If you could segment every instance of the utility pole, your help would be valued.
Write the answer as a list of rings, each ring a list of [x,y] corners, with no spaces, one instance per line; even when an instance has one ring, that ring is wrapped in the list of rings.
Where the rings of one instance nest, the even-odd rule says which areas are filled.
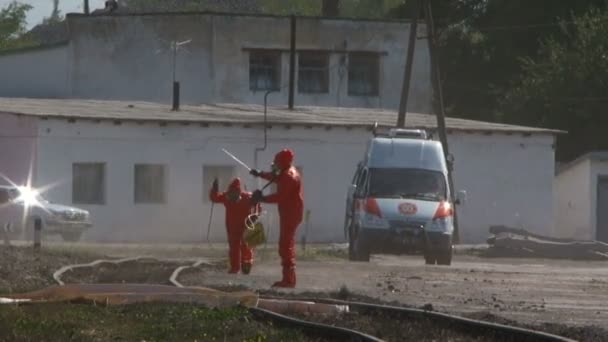
[[[89,0],[84,0],[84,14],[89,15],[90,13]]]
[[[406,118],[409,93],[415,47],[417,36],[418,21],[420,13],[420,0],[413,0],[413,12],[410,27],[410,33],[408,42],[408,46],[405,69],[398,115],[397,128],[404,128]]]
[[[445,115],[441,83],[441,79],[437,49],[437,38],[435,32],[434,21],[432,15],[432,7],[431,0],[424,0],[424,14],[426,22],[430,56],[431,60],[431,74],[433,90],[433,105],[437,120],[438,132],[443,148],[446,160],[448,159],[449,153],[445,120]],[[454,210],[454,232],[453,243],[457,245],[460,241],[459,236],[459,228],[456,210]],[[454,196],[453,174],[452,176],[453,166],[450,161],[448,164],[448,178],[451,196]]]

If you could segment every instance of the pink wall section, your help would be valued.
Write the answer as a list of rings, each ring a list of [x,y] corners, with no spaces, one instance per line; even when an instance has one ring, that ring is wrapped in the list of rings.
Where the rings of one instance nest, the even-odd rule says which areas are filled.
[[[30,166],[35,173],[36,142],[38,131],[37,118],[10,114],[2,113],[0,107],[0,172],[17,184],[26,184],[28,173]],[[0,178],[0,184],[6,184],[5,180]],[[32,174],[34,181],[36,175]]]

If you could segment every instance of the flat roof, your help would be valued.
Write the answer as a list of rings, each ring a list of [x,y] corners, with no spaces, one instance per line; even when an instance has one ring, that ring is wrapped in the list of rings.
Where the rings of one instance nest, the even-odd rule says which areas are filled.
[[[133,101],[115,101],[72,99],[40,99],[18,98],[0,98],[0,113],[32,116],[44,118],[75,119],[124,121],[146,121],[188,123],[263,125],[263,115],[264,109],[263,105],[243,104],[218,104],[182,105],[179,111],[172,111],[169,104]],[[298,106],[291,110],[284,106],[275,106],[267,108],[267,123],[273,125],[316,126],[329,126],[358,128],[370,128],[376,123],[381,127],[395,127],[398,115],[396,111],[370,108],[321,107],[311,106]],[[511,125],[454,118],[445,118],[448,130],[459,131],[537,134],[556,134],[564,132],[557,130]],[[415,113],[408,113],[406,119],[406,127],[432,130],[437,128],[435,115]]]

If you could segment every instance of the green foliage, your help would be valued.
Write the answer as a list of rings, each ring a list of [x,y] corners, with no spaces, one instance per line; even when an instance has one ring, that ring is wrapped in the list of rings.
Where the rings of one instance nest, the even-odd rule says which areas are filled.
[[[22,37],[26,30],[26,16],[28,11],[32,9],[32,6],[14,1],[0,10],[0,50],[13,49],[28,46],[34,43]]]
[[[268,324],[258,322],[243,308],[234,308],[217,310],[189,304],[140,304],[108,307],[79,304],[50,303],[24,306],[0,306],[0,341],[14,340],[43,341],[107,341],[111,340],[144,341],[255,341],[308,341],[298,330],[278,329]]]
[[[605,114],[605,107],[608,102],[608,13],[597,10],[593,10],[575,19],[574,25],[562,24],[564,40],[548,39],[541,46],[538,58],[523,58],[521,62],[523,73],[502,99],[500,108],[505,118],[512,122],[553,127],[569,131],[568,135],[561,138],[558,152],[562,159],[571,159],[588,150],[608,148],[604,130],[608,125],[608,118]]]
[[[320,0],[261,0],[260,3],[261,10],[263,13],[279,15],[289,15],[293,14],[298,15],[317,16],[321,15],[322,1]]]
[[[123,0],[119,3],[130,11],[143,12],[184,11],[221,11],[252,12],[279,15],[289,15],[318,16],[322,15],[322,0],[260,0],[256,1],[246,0],[233,0],[220,2],[216,1],[194,0]],[[405,0],[340,0],[340,16],[347,17],[370,18],[384,18],[389,10],[403,3]]]
[[[526,0],[433,0],[433,14],[439,35],[439,52],[445,102],[448,115],[465,118],[563,129],[572,133],[558,139],[557,156],[559,160],[570,159],[593,148],[606,148],[602,133],[596,128],[604,121],[593,113],[603,104],[606,90],[600,79],[605,77],[601,60],[607,35],[601,33],[605,19],[606,0],[584,0],[570,1],[536,0],[531,2]],[[411,0],[389,11],[389,16],[406,19],[412,17]],[[572,25],[571,20],[579,17],[576,24]]]

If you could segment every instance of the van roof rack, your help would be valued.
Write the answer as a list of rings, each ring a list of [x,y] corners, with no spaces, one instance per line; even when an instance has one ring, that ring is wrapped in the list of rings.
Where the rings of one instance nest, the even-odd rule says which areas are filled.
[[[386,130],[379,131],[377,124],[375,124],[372,131],[373,131],[374,137],[402,138],[415,139],[421,139],[425,140],[430,139],[426,131],[421,129],[412,129],[390,128]]]

